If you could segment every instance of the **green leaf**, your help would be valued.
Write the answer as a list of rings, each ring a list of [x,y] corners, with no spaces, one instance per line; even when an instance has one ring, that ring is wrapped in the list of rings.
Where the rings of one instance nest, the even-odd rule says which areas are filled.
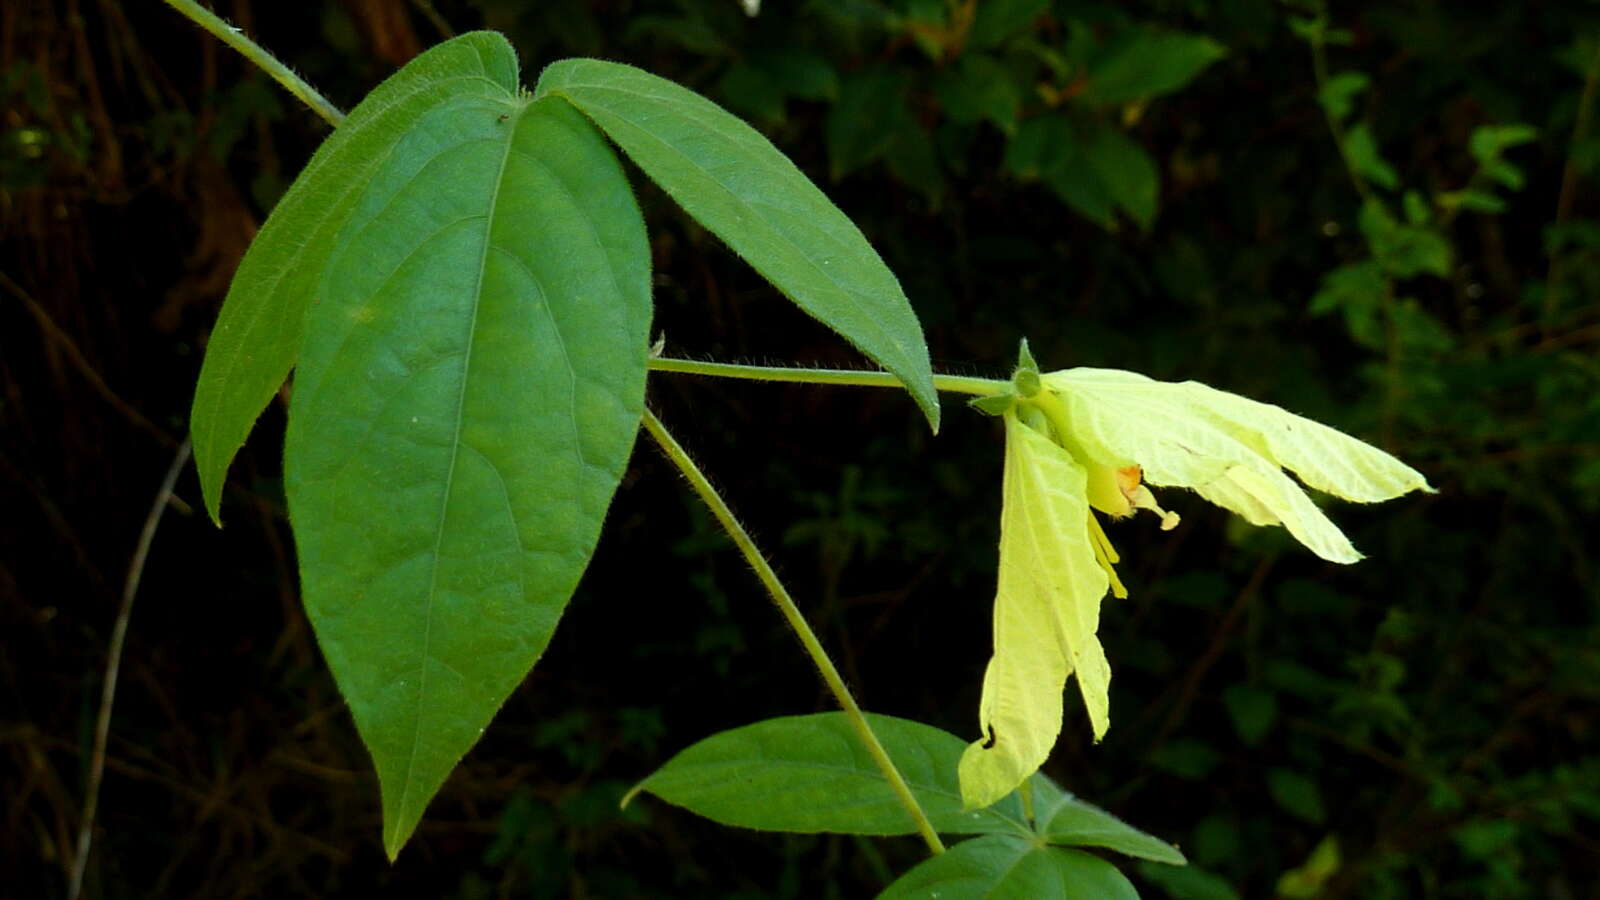
[[[503,93],[516,91],[515,53],[500,34],[481,32],[462,36],[426,51],[371,92],[321,146],[270,214],[240,263],[208,344],[191,411],[193,448],[206,506],[213,520],[220,524],[220,500],[226,472],[260,414],[279,389],[299,356],[305,313],[335,245],[336,236],[350,216],[361,188],[418,120],[438,103],[472,85]]]
[[[1312,900],[1321,895],[1327,881],[1337,873],[1342,863],[1339,844],[1335,836],[1330,835],[1319,842],[1303,865],[1285,873],[1279,878],[1276,889],[1278,896],[1295,900]]]
[[[945,900],[1039,900],[1043,898],[1066,900],[1138,900],[1137,891],[1113,865],[1099,858],[1080,851],[1040,846],[1008,835],[987,835],[958,844],[910,869],[879,896],[879,900],[908,900],[935,897]]]
[[[1064,684],[1075,673],[1095,738],[1099,740],[1108,726],[1110,668],[1096,634],[1101,600],[1109,588],[1108,574],[1097,562],[1088,527],[1087,472],[1063,449],[1011,412],[1004,416],[1006,435],[998,590],[994,606],[993,653],[985,675],[980,705],[980,724],[985,738],[969,745],[960,762],[961,791],[967,807],[984,808],[1010,792],[1040,767],[1056,742],[1062,724]]]
[[[1385,189],[1394,190],[1399,186],[1399,176],[1395,169],[1382,158],[1370,126],[1363,122],[1351,127],[1345,134],[1344,148],[1351,167],[1358,173]]]
[[[1276,718],[1277,704],[1275,695],[1269,691],[1243,683],[1230,686],[1224,690],[1222,698],[1237,733],[1243,742],[1249,745],[1255,745],[1265,736]]]
[[[1288,17],[1288,25],[1294,34],[1313,44],[1322,43],[1328,22],[1325,15],[1319,15],[1315,17],[1293,16]]]
[[[1115,211],[1120,208],[1142,228],[1148,228],[1155,216],[1159,189],[1159,174],[1155,162],[1143,148],[1118,129],[1090,117],[1071,121],[1061,114],[1047,114],[1025,121],[1007,146],[1004,158],[1004,168],[1021,179],[1042,179],[1062,201],[1087,218],[1109,231],[1115,227]]]
[[[1455,207],[1469,211],[1493,214],[1505,212],[1508,206],[1504,199],[1486,191],[1468,189],[1457,192],[1446,192],[1439,196],[1440,203],[1448,208]]]
[[[1433,227],[1404,224],[1394,218],[1382,201],[1375,197],[1368,197],[1358,215],[1358,224],[1373,254],[1386,274],[1403,280],[1426,272],[1443,277],[1449,275],[1452,266],[1453,248],[1445,237]]]
[[[962,56],[955,66],[940,71],[934,78],[934,91],[945,114],[953,121],[970,125],[986,118],[1007,135],[1016,133],[1023,100],[1023,89],[1013,73],[992,57],[979,53],[969,53]],[[871,131],[871,128],[860,128],[859,121],[853,124],[856,131]]]
[[[1208,743],[1195,738],[1178,738],[1160,744],[1149,753],[1147,759],[1152,767],[1187,780],[1200,780],[1206,778],[1222,761],[1221,755]]]
[[[940,411],[921,327],[899,283],[853,223],[764,136],[704,98],[669,81],[625,65],[577,58],[551,64],[540,77],[535,96],[558,95],[571,101],[605,131],[649,177],[664,188],[692,216],[719,237],[795,303],[901,379],[936,430]]]
[[[414,122],[361,187],[308,318],[285,444],[285,483],[300,557],[304,599],[318,640],[377,768],[383,797],[385,849],[397,855],[437,789],[542,652],[595,546],[607,506],[626,465],[642,409],[649,317],[649,254],[641,216],[617,158],[588,121],[558,97],[535,102],[498,82],[465,78]]]
[[[1012,35],[1026,28],[1050,7],[1050,0],[986,0],[977,5],[975,15],[967,40],[969,46],[978,49],[989,49],[999,44]]]
[[[1402,196],[1402,205],[1407,223],[1412,226],[1423,227],[1427,226],[1432,220],[1432,212],[1427,203],[1417,191],[1407,189]]]
[[[1085,166],[1101,180],[1108,196],[1143,229],[1148,229],[1155,218],[1159,188],[1159,175],[1155,162],[1145,150],[1123,132],[1104,123],[1094,122],[1081,130],[1082,148]]]
[[[771,719],[712,735],[683,750],[636,787],[721,824],[764,830],[807,833],[826,832],[875,835],[914,834],[916,827],[842,711]],[[1030,834],[1019,799],[1014,793],[988,808],[964,810],[955,771],[965,743],[959,738],[932,726],[889,716],[866,714],[869,722],[936,829],[944,833],[997,833]],[[1031,781],[1036,794],[1052,804],[1062,792],[1041,775]]]
[[[1482,173],[1488,178],[1513,191],[1519,190],[1524,186],[1526,177],[1519,167],[1509,162],[1502,160],[1494,160],[1482,165]]]
[[[910,116],[905,100],[907,82],[903,73],[883,68],[874,68],[854,73],[843,80],[838,99],[830,108],[825,127],[825,135],[831,179],[837,181],[888,155],[895,143],[895,136],[906,128]],[[862,127],[863,122],[873,122],[872,127]]]
[[[1117,227],[1115,199],[1111,196],[1104,180],[1092,169],[1081,162],[1081,150],[1075,148],[1072,152],[1075,163],[1046,174],[1044,181],[1062,202],[1087,219],[1107,231],[1115,231]]]
[[[1240,894],[1226,881],[1219,876],[1190,866],[1180,868],[1141,862],[1137,867],[1141,878],[1161,888],[1166,895],[1174,900],[1240,900]]]
[[[1064,793],[1051,804],[1036,803],[1037,832],[1052,844],[1100,847],[1135,857],[1175,865],[1186,865],[1187,861],[1182,853],[1174,846],[1127,824],[1104,810],[1081,801],[1069,794]]]
[[[1381,266],[1375,260],[1367,259],[1360,262],[1346,264],[1328,272],[1308,308],[1316,315],[1338,312],[1343,314],[1348,332],[1360,344],[1374,349],[1383,348],[1385,337],[1381,315],[1383,298],[1389,287]]]
[[[1331,77],[1318,93],[1318,99],[1330,119],[1337,123],[1343,123],[1353,111],[1355,98],[1370,84],[1370,78],[1365,73],[1352,71],[1340,73]]]
[[[1021,179],[1038,179],[1065,168],[1076,155],[1074,134],[1066,118],[1058,114],[1046,114],[1029,119],[1021,124],[1016,135],[1008,142],[1004,153],[1003,164],[1006,171]]]
[[[1110,105],[1139,101],[1160,96],[1181,89],[1213,63],[1227,55],[1227,49],[1206,36],[1185,33],[1134,29],[1127,32],[1105,49],[1089,67],[1086,86],[1081,96],[1085,102]]]
[[[1266,773],[1269,790],[1274,799],[1286,812],[1310,824],[1322,824],[1327,817],[1318,784],[1303,773],[1283,768],[1275,768]]]
[[[1480,164],[1486,165],[1498,160],[1504,150],[1536,140],[1538,136],[1538,129],[1521,123],[1501,126],[1480,126],[1474,129],[1469,139],[1469,151]]]

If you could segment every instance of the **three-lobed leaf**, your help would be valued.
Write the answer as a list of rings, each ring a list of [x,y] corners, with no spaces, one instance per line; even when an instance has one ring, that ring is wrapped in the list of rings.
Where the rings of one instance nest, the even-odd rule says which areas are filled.
[[[519,92],[515,54],[499,34],[475,33],[447,42],[419,57],[372,93],[323,146],[269,219],[240,268],[207,355],[194,406],[192,430],[208,508],[216,519],[226,469],[263,408],[298,363],[285,450],[285,481],[300,559],[305,602],[325,655],[375,762],[383,794],[385,849],[398,854],[439,786],[545,647],[589,557],[632,445],[642,404],[649,308],[648,250],[641,217],[617,160],[593,125],[597,123],[654,178],[793,300],[901,378],[936,428],[939,412],[921,329],[898,283],[852,223],[755,131],[691,92],[628,67],[577,59],[550,68],[536,98]]]
[[[208,344],[191,411],[191,431],[196,464],[207,509],[220,524],[220,499],[226,472],[261,412],[280,388],[299,355],[306,309],[361,189],[422,113],[467,85],[480,84],[510,93],[516,86],[516,60],[503,36],[487,32],[470,34],[428,50],[374,90],[324,142],[266,220],[240,263]]]
[[[897,280],[859,230],[800,170],[759,132],[705,98],[674,83],[626,65],[591,59],[568,59],[547,66],[534,89],[535,97],[560,96],[582,111],[689,214],[726,243],[792,301],[901,379],[936,430],[939,408],[926,345],[917,319]]]
[[[649,317],[649,257],[642,218],[616,156],[588,120],[557,97],[535,102],[515,89],[515,57],[502,40],[496,65],[513,73],[508,81],[464,80],[406,124],[403,135],[360,185],[309,310],[286,438],[285,482],[300,560],[304,600],[324,653],[377,767],[383,797],[385,846],[392,857],[408,838],[436,790],[540,655],[595,546],[607,506],[626,465],[642,410]]]
[[[945,900],[1037,900],[1042,897],[1064,900],[1139,900],[1133,885],[1109,862],[1081,851],[1041,845],[1011,835],[985,835],[959,844],[909,870],[880,895],[878,900],[906,900],[935,897]]]

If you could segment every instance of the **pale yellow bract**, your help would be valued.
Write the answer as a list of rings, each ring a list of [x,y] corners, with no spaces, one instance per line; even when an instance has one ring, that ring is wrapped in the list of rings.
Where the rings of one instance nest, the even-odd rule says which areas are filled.
[[[986,807],[1012,791],[1045,761],[1060,732],[1066,676],[1075,674],[1096,741],[1109,727],[1109,666],[1097,636],[1100,604],[1108,590],[1126,596],[1112,566],[1118,559],[1090,510],[1122,517],[1143,507],[1161,516],[1163,530],[1176,526],[1179,517],[1160,508],[1146,484],[1187,488],[1259,525],[1281,525],[1321,558],[1344,564],[1362,557],[1285,469],[1309,486],[1351,501],[1375,502],[1430,488],[1421,474],[1389,454],[1328,427],[1272,406],[1193,382],[1168,383],[1120,370],[1078,368],[1041,375],[1043,390],[1004,413],[1006,440],[998,588],[994,614],[994,653],[986,672],[980,708],[981,739],[968,747],[958,766],[963,799],[967,807]]]

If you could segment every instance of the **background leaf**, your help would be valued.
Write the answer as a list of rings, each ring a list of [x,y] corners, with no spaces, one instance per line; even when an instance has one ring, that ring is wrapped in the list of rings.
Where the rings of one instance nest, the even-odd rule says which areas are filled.
[[[1083,159],[1086,169],[1099,179],[1107,196],[1143,229],[1148,229],[1155,217],[1159,187],[1159,175],[1155,162],[1143,148],[1121,131],[1099,122],[1088,122],[1080,131]]]
[[[894,900],[936,897],[946,900],[1034,900],[1047,897],[1068,900],[1138,900],[1137,891],[1111,863],[1083,852],[1036,845],[1008,835],[987,835],[961,843],[911,869],[880,895],[878,900]]]
[[[763,135],[703,97],[662,78],[628,66],[597,60],[573,59],[555,63],[544,70],[535,89],[536,97],[554,93],[571,101],[602,128],[652,180],[661,185],[693,217],[717,235],[794,302],[900,378],[937,431],[940,410],[920,324],[896,278],[853,223]]]
[[[1186,33],[1132,29],[1101,52],[1089,68],[1084,96],[1087,101],[1102,104],[1115,104],[1153,98],[1182,88],[1214,62],[1226,55],[1227,49],[1209,37]]]
[[[434,47],[373,90],[319,148],[264,223],[240,263],[210,338],[190,412],[194,454],[208,513],[220,524],[221,490],[229,466],[263,409],[280,388],[299,354],[304,315],[342,227],[349,217],[361,187],[420,117],[467,82],[481,81],[509,93],[516,88],[516,60],[508,42],[498,34],[482,31]]]
[[[430,798],[543,650],[594,546],[610,499],[627,462],[641,411],[649,311],[648,254],[641,217],[616,158],[590,123],[559,98],[537,102],[482,81],[466,81],[414,123],[362,189],[311,312],[292,405],[285,454],[285,479],[300,559],[305,604],[324,652],[378,770],[383,795],[385,848],[393,857],[413,830]]]

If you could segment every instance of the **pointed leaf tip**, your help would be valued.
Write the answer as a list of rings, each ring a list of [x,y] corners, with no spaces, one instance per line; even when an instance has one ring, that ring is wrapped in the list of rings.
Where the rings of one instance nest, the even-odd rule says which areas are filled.
[[[1030,370],[1037,374],[1040,370],[1038,365],[1031,352],[1028,340],[1023,337],[1020,341],[1017,369],[1022,370]]]

